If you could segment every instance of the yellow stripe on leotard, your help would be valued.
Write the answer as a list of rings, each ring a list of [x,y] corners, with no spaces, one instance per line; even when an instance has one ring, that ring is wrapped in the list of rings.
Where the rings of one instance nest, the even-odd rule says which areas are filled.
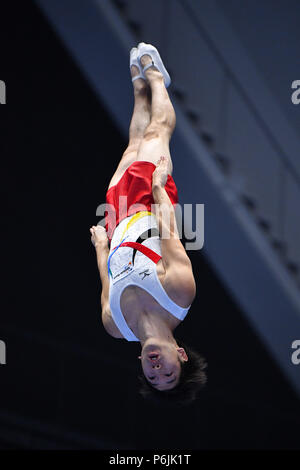
[[[124,235],[129,228],[138,220],[143,217],[147,216],[148,215],[153,215],[153,213],[148,211],[142,211],[133,215],[133,216],[127,224],[122,234],[121,239],[122,241],[124,236]]]

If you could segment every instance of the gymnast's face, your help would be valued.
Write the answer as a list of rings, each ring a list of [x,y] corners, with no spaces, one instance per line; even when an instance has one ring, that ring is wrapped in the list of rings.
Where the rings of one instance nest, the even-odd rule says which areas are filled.
[[[142,350],[142,355],[140,356],[143,372],[148,382],[155,388],[160,391],[173,389],[177,385],[180,379],[181,367],[182,362],[187,361],[188,359],[183,348],[176,347],[175,345],[158,341],[152,342],[149,344],[145,344]]]

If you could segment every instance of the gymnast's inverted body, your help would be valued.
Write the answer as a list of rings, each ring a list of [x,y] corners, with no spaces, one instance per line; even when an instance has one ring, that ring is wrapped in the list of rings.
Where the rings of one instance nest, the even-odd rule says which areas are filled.
[[[91,239],[95,247],[102,288],[101,296],[102,322],[105,329],[112,337],[129,341],[139,341],[141,345],[140,362],[143,374],[140,378],[142,383],[141,394],[146,397],[183,403],[192,401],[206,381],[205,360],[196,352],[174,338],[174,330],[185,318],[196,295],[196,286],[191,262],[179,237],[174,208],[178,201],[177,189],[172,176],[173,167],[169,147],[169,143],[176,124],[176,115],[167,90],[170,83],[170,77],[156,48],[150,44],[141,43],[130,51],[130,66],[134,95],[134,107],[129,132],[129,143],[110,182],[105,201],[113,209],[114,217],[108,215],[105,228],[100,225],[90,227]]]

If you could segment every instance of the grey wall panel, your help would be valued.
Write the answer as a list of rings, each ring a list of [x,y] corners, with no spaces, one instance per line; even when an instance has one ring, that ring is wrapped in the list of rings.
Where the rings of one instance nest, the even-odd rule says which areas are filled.
[[[145,9],[145,3],[138,0],[130,0],[126,2],[126,13],[129,19],[141,27],[141,34],[140,41],[153,44],[157,47],[163,47],[164,32],[168,26],[165,23],[165,14],[168,9],[168,1],[154,0],[147,2],[147,6]]]
[[[201,36],[198,29],[191,23],[187,14],[181,2],[174,0],[171,4],[168,44],[168,62],[171,68],[174,72],[174,86],[178,86],[183,90],[186,95],[186,102],[187,108],[197,113],[200,118],[199,129],[204,131],[212,136],[215,142],[218,140],[218,134],[220,118],[222,86],[223,82],[224,72],[222,68],[216,59],[212,51]]]
[[[280,218],[284,225],[284,241],[287,246],[287,256],[290,261],[297,264],[300,269],[300,187],[290,173],[287,173],[286,178],[286,195],[284,207],[284,212]]]
[[[266,81],[263,78],[250,58],[248,52],[242,44],[238,36],[233,30],[217,4],[216,0],[203,0],[199,1],[191,0],[184,0],[183,5],[187,8],[192,22],[196,24],[204,30],[210,42],[218,52],[221,61],[226,64],[231,76],[247,96],[250,103],[260,117],[262,124],[276,140],[278,146],[284,153],[284,155],[291,167],[300,175],[300,159],[298,159],[300,143],[300,137],[290,125],[279,104],[276,95],[271,92]],[[292,106],[290,99],[291,93],[290,84],[286,82],[286,99],[290,106]],[[300,77],[293,77],[294,80]]]
[[[230,176],[233,184],[239,192],[241,192],[252,198],[257,203],[257,213],[262,217],[272,224],[272,232],[276,237],[280,237],[281,233],[279,225],[280,192],[281,162],[279,156],[272,146],[268,138],[261,128],[245,102],[232,84],[229,89],[228,104],[228,114],[226,140],[226,148],[225,153],[230,160],[232,172]]]

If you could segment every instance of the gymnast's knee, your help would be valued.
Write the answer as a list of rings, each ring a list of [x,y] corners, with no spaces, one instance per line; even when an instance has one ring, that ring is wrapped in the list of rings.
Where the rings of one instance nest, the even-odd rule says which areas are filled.
[[[145,130],[144,134],[143,139],[147,141],[153,139],[162,138],[166,138],[170,139],[174,130],[175,126],[175,120],[167,116],[169,115],[162,115],[160,118],[152,119],[150,123]]]

